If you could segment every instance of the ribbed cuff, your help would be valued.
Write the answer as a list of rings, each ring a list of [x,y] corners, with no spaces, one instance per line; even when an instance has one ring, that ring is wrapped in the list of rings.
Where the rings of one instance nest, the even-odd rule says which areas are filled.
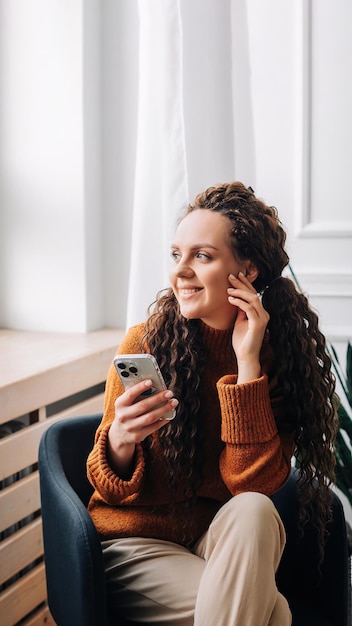
[[[221,434],[223,442],[231,444],[241,444],[258,443],[268,441],[277,433],[277,428],[272,410],[270,401],[267,375],[256,380],[241,384],[236,384],[237,376],[229,375],[221,378],[217,384],[222,416],[222,427]]]
[[[96,445],[96,451],[95,458],[90,457],[89,472],[92,478],[93,482],[103,499],[112,504],[116,504],[133,495],[139,490],[143,475],[145,462],[141,444],[136,446],[134,458],[133,462],[134,466],[133,474],[129,480],[123,480],[113,471],[108,462],[106,453],[107,449],[107,438],[110,425],[100,432],[99,439]]]

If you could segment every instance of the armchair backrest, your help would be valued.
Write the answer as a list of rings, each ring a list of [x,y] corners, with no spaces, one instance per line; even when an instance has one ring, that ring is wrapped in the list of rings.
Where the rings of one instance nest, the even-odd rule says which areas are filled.
[[[92,489],[86,477],[86,460],[93,443],[95,431],[101,419],[101,414],[84,417],[66,419],[49,427],[42,436],[39,449],[39,463],[43,532],[46,569],[48,601],[50,610],[58,626],[76,626],[80,624],[87,626],[105,626],[108,622],[106,611],[106,593],[103,560],[99,538],[86,508]]]

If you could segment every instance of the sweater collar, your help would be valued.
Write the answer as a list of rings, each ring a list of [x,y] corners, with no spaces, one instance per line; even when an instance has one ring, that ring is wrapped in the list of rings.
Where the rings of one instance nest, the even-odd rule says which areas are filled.
[[[234,352],[232,346],[232,328],[223,330],[220,330],[210,327],[200,320],[199,321],[199,329],[203,344],[206,348],[208,353],[216,356],[217,360],[224,360],[228,361],[229,359],[234,358]]]

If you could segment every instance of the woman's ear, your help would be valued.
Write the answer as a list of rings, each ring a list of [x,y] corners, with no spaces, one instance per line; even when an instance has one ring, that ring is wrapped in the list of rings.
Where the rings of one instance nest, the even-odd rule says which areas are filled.
[[[246,260],[245,266],[244,273],[247,279],[252,283],[255,281],[259,274],[259,272],[257,268],[252,261],[248,260],[247,262]]]

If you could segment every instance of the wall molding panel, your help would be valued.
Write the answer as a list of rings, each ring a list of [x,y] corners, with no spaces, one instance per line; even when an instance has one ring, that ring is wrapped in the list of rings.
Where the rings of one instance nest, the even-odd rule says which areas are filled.
[[[339,220],[341,221],[310,222],[303,225],[298,233],[298,237],[307,238],[352,238],[352,221],[346,220]]]
[[[352,329],[350,312],[352,309],[352,273],[329,273],[318,270],[313,271],[301,272],[297,273],[297,279],[303,292],[308,295],[312,307],[317,311],[321,323],[321,327],[328,339],[332,342],[336,341],[346,343],[352,338]]]
[[[303,291],[307,294],[313,307],[318,312],[322,329],[330,341],[347,342],[352,339],[352,206],[348,184],[349,179],[348,166],[352,161],[352,123],[348,111],[352,106],[352,77],[347,60],[352,54],[352,41],[348,33],[348,24],[352,18],[352,4],[342,0],[337,11],[331,11],[331,3],[327,0],[315,3],[310,0],[302,0],[296,4],[296,88],[295,101],[295,175],[296,185],[291,238],[291,262]],[[325,44],[333,40],[334,46]]]
[[[338,118],[338,96],[335,103],[331,95],[331,103],[336,106],[329,121],[326,117],[327,110],[320,111],[321,91],[321,79],[318,74],[324,62],[321,56],[319,48],[319,40],[324,32],[324,11],[326,11],[326,1],[319,4],[312,4],[312,0],[301,0],[297,8],[301,43],[299,54],[300,89],[296,91],[301,101],[297,103],[297,112],[301,131],[299,135],[298,144],[299,199],[296,214],[296,236],[300,238],[352,238],[352,207],[348,209],[349,204],[348,194],[344,195],[342,184],[336,195],[342,206],[346,200],[342,215],[338,215],[332,210],[328,211],[319,200],[319,195],[316,189],[326,182],[323,171],[316,162],[319,158],[320,136],[325,133],[328,137],[333,135],[332,128],[333,117],[337,117],[336,122],[339,125],[344,123]],[[342,84],[347,84],[352,100],[352,81],[349,73],[344,76],[342,68],[337,85],[341,88]],[[322,119],[325,123],[318,129],[316,119]],[[346,143],[350,143],[352,132],[350,137],[346,136]],[[335,142],[331,140],[332,147],[336,148]],[[352,54],[352,43],[350,51]],[[319,171],[321,176],[319,180]]]
[[[299,272],[297,278],[303,290],[308,291],[311,296],[321,296],[333,298],[337,297],[346,298],[352,298],[352,273],[329,273],[316,270],[317,271],[303,272]]]

